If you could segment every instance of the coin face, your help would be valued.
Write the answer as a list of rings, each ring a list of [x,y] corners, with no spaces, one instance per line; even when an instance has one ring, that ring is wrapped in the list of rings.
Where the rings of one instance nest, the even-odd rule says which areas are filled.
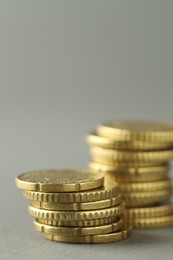
[[[69,192],[95,189],[103,186],[103,183],[104,179],[103,174],[96,173],[88,170],[39,170],[41,171],[36,171],[25,173],[21,175],[19,175],[16,179],[16,183],[17,187],[23,189],[36,191],[51,192]]]
[[[168,141],[172,142],[173,138],[173,124],[169,123],[156,122],[144,121],[112,121],[104,123],[102,125],[98,126],[98,134],[102,136],[105,136],[112,137],[118,140],[131,140],[136,139],[143,140],[164,141]]]

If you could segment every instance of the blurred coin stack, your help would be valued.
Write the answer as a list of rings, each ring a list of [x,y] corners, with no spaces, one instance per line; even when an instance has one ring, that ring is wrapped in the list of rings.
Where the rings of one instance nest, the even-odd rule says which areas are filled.
[[[87,135],[87,142],[90,146],[91,161],[89,164],[90,169],[101,172],[104,172],[106,179],[119,182],[121,194],[126,206],[126,211],[125,218],[126,222],[131,223],[134,228],[151,228],[164,227],[173,225],[173,204],[170,202],[172,194],[172,185],[171,180],[168,175],[169,171],[169,162],[173,157],[173,125],[164,123],[152,122],[145,122],[115,121],[111,121],[98,126],[96,131]]]
[[[122,203],[118,185],[114,182],[105,181],[103,175],[87,170],[44,170],[40,171],[37,171],[25,173],[16,177],[16,183],[17,187],[23,189],[23,196],[30,201],[29,212],[35,219],[34,226],[37,231],[44,232],[47,239],[60,242],[75,243],[105,243],[119,241],[126,239],[130,234],[130,230],[127,225],[125,226],[123,222],[124,205]]]

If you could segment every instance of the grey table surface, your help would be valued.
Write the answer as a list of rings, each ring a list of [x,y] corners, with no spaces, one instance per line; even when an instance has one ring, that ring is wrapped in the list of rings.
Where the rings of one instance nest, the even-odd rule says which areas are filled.
[[[15,188],[14,182],[15,176],[23,172],[36,169],[55,168],[86,168],[89,159],[87,147],[84,140],[87,132],[103,121],[111,119],[143,119],[167,121],[173,121],[172,105],[173,89],[173,54],[172,50],[173,42],[172,26],[173,22],[173,1],[167,0],[113,0],[65,0],[32,0],[28,1],[20,0],[0,0],[0,157],[0,260],[39,259],[105,259],[147,259],[168,260],[173,258],[173,229],[134,231],[130,239],[122,242],[104,245],[78,245],[55,243],[45,240],[42,235],[34,231],[31,218],[27,212],[27,202],[23,199],[20,191]]]

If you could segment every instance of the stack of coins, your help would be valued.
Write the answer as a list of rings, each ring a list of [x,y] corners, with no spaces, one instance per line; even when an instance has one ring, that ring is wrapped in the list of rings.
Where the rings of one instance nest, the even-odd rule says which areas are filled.
[[[87,142],[90,146],[91,161],[89,165],[90,169],[101,171],[105,173],[106,178],[116,181],[120,184],[121,193],[127,209],[126,212],[126,221],[131,223],[136,228],[153,228],[169,226],[173,224],[173,207],[170,201],[172,193],[171,179],[168,177],[169,167],[168,161],[173,158],[173,125],[169,124],[154,122],[149,122],[111,121],[98,126],[96,131],[87,135]]]
[[[121,200],[120,191],[117,183],[104,180],[103,174],[94,173],[93,171],[85,170],[43,170],[39,171],[29,172],[18,176],[16,179],[16,183],[17,187],[23,189],[23,196],[30,201],[29,212],[35,219],[34,226],[37,231],[44,232],[47,239],[61,242],[74,243],[103,243],[119,241],[126,239],[130,233],[130,228],[126,225],[125,227],[123,220],[124,206]]]

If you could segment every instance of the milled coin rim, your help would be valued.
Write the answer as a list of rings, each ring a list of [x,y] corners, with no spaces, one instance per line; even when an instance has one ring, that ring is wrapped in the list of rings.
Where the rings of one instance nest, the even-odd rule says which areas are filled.
[[[24,190],[23,193],[24,197],[29,200],[36,201],[44,202],[63,203],[81,203],[90,202],[108,199],[118,196],[120,193],[120,191],[118,183],[105,180],[104,182],[104,186],[98,189],[85,191],[81,192],[59,193],[58,192],[54,193],[31,191]]]
[[[103,209],[98,210],[80,211],[55,211],[40,209],[33,207],[30,205],[29,204],[28,210],[29,214],[34,217],[36,218],[40,218],[47,219],[71,221],[76,220],[89,220],[102,218],[118,216],[123,214],[125,209],[123,204],[119,204],[119,205],[114,207]]]
[[[122,219],[121,219],[116,222],[107,225],[103,225],[92,227],[57,227],[39,223],[35,219],[34,224],[34,226],[37,231],[49,234],[62,235],[66,235],[71,236],[69,235],[76,236],[94,235],[101,234],[105,234],[118,231],[123,228],[123,223]]]

